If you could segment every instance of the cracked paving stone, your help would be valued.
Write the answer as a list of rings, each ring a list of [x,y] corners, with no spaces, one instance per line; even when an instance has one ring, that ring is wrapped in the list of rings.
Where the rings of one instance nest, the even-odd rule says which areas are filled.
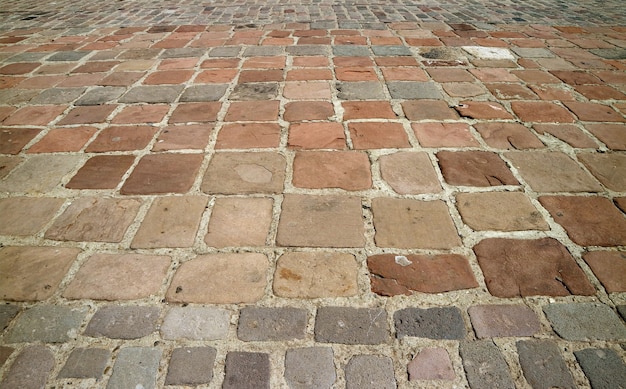
[[[506,185],[519,185],[519,183],[507,166],[505,162],[495,153],[484,151],[439,151],[436,155],[445,180],[449,185],[484,187]]]

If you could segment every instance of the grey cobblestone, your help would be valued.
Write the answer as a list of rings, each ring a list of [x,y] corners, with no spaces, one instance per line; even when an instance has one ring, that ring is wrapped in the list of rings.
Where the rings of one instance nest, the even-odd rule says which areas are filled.
[[[0,332],[4,330],[9,324],[12,319],[16,316],[19,311],[19,307],[15,305],[5,304],[0,305]]]
[[[386,321],[387,315],[385,310],[378,308],[325,307],[318,308],[315,324],[315,337],[316,341],[324,343],[361,344],[376,344],[385,343],[389,338],[389,334]]]
[[[346,100],[357,100],[380,99],[384,99],[384,91],[381,83],[377,82],[341,82],[336,84],[339,99]]]
[[[264,353],[244,352],[229,352],[226,357],[225,374],[224,382],[222,386],[223,389],[255,389],[270,388],[270,365],[269,354]]]
[[[482,305],[469,307],[468,312],[474,329],[478,338],[504,337],[513,336],[531,336],[540,331],[540,323],[536,314],[528,307],[521,305]]]
[[[592,348],[578,351],[574,353],[585,374],[589,380],[593,389],[617,389],[624,388],[624,383],[626,383],[626,366],[620,356],[613,349],[590,349]]]
[[[47,58],[47,61],[78,61],[90,53],[86,51],[62,51],[58,52]]]
[[[40,94],[32,99],[29,103],[36,104],[66,104],[72,102],[82,95],[86,88],[51,88],[45,90]]]
[[[525,377],[533,389],[548,389],[556,387],[566,389],[573,389],[577,387],[556,343],[550,340],[526,340],[516,342],[520,363]]]
[[[448,307],[440,308],[436,307],[427,309],[413,308],[407,308],[395,312],[394,319],[396,333],[396,337],[401,339],[406,336],[427,338],[434,339],[464,339],[466,335],[465,327],[462,315],[459,309],[455,307]]]
[[[237,332],[239,339],[246,341],[274,341],[296,339],[304,339],[307,323],[307,312],[305,309],[291,308],[281,308],[244,307],[240,312],[239,323]]]
[[[217,47],[210,50],[209,55],[211,57],[234,57],[238,56],[241,51],[241,47],[237,46],[226,46],[222,47]]]
[[[203,48],[175,48],[173,49],[166,49],[162,51],[159,57],[164,59],[173,58],[201,57],[207,51]]]
[[[46,305],[44,306],[36,306],[21,313],[16,322],[14,327],[9,331],[5,338],[5,342],[9,343],[32,342],[38,341],[46,343],[59,343],[66,342],[78,335],[78,329],[86,315],[86,308],[73,308],[62,306],[56,306]]]
[[[107,389],[139,388],[146,389],[152,389],[156,387],[156,377],[162,352],[158,349],[145,347],[129,347],[121,349],[114,364],[112,374],[107,385]]]
[[[395,99],[443,99],[443,97],[433,82],[420,82],[400,81],[398,82],[391,82],[387,83],[391,97]]]
[[[626,339],[626,327],[617,315],[607,306],[602,304],[588,303],[573,303],[569,304],[552,304],[544,307],[544,311],[554,330],[558,335],[567,340],[607,340]]]
[[[137,339],[149,335],[155,331],[160,311],[159,307],[129,306],[107,306],[99,309],[90,321],[84,333],[86,336],[97,337],[107,337],[117,339]]]
[[[126,88],[120,87],[112,87],[106,86],[104,87],[96,87],[88,91],[81,97],[75,102],[75,105],[98,105],[113,101],[119,98],[126,90]]]
[[[375,55],[382,56],[412,56],[412,53],[408,47],[404,46],[372,46],[372,50]]]
[[[123,103],[171,103],[175,101],[181,93],[183,86],[177,85],[173,85],[157,86],[149,85],[147,86],[138,86],[131,89],[123,96],[118,100]]]
[[[59,374],[57,378],[91,378],[100,379],[110,358],[111,354],[109,350],[98,348],[77,348],[71,353]]]
[[[44,388],[50,373],[54,367],[55,363],[54,354],[45,346],[36,345],[25,348],[17,357],[0,384],[0,388],[8,389]]]
[[[216,349],[212,347],[185,347],[174,349],[170,360],[165,383],[167,385],[198,385],[210,383],[213,377],[213,366],[215,362],[216,353]]]
[[[330,52],[328,47],[324,45],[300,45],[296,46],[290,46],[286,47],[286,52],[291,55],[296,56],[314,56],[321,55],[326,56]]]
[[[335,367],[333,361],[333,353],[332,348],[326,347],[312,347],[310,348],[304,348],[287,350],[285,358],[285,378],[290,388],[297,389],[330,388],[336,380],[336,376]]]
[[[351,358],[345,368],[346,384],[346,389],[393,389],[397,387],[392,361],[389,357],[374,355],[356,355]]]
[[[336,45],[332,47],[333,54],[336,56],[370,56],[370,50],[365,46],[340,45]]]
[[[507,389],[514,389],[515,387],[508,369],[508,366],[497,346],[490,340],[483,340],[479,341],[465,341],[460,344],[460,353],[469,384],[472,389],[492,388]]]
[[[168,339],[179,339],[210,340],[223,339],[227,336],[230,322],[230,312],[225,310],[215,308],[193,307],[173,307],[167,312],[160,329],[163,338]]]
[[[284,49],[278,46],[250,46],[245,48],[242,55],[245,57],[268,56],[276,56],[280,55],[284,53]]]
[[[217,84],[215,85],[198,85],[192,86],[186,89],[183,93],[180,99],[181,102],[200,102],[217,101],[224,96],[227,89],[227,84]]]

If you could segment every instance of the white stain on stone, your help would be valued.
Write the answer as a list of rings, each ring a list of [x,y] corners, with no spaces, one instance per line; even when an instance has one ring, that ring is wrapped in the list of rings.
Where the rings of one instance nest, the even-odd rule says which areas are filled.
[[[488,59],[501,60],[503,59],[514,60],[515,58],[511,51],[505,48],[490,47],[474,46],[463,46],[462,48],[467,52],[477,58],[482,59]]]
[[[399,265],[404,267],[412,264],[412,261],[408,260],[409,259],[405,256],[403,256],[397,255],[399,256],[395,256],[395,262]]]

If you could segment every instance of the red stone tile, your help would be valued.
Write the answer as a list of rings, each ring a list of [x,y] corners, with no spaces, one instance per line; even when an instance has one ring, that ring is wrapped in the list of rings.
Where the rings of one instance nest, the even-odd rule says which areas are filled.
[[[288,146],[295,149],[345,149],[347,146],[343,127],[340,123],[332,122],[318,122],[314,123],[292,123],[289,129]]]
[[[454,109],[450,108],[446,102],[441,100],[410,100],[402,103],[402,107],[405,114],[408,119],[413,121],[426,120],[438,120],[438,121],[458,119],[458,116]]]
[[[619,150],[621,151],[626,150],[626,125],[622,124],[588,124],[584,127],[588,130],[608,147],[613,150]]]
[[[85,74],[81,74],[71,75],[66,77],[56,85],[59,87],[84,87],[100,85],[100,81],[106,76],[106,73],[89,73]]]
[[[378,77],[376,73],[373,68],[369,67],[337,67],[335,70],[335,75],[337,80],[344,81],[378,81]]]
[[[76,152],[81,150],[88,140],[90,140],[97,131],[97,129],[93,127],[75,127],[71,128],[56,128],[51,130],[40,140],[36,144],[29,148],[28,153],[42,153],[65,152]]]
[[[407,134],[401,123],[377,122],[361,122],[357,123],[353,122],[348,124],[348,128],[350,133],[351,139],[355,149],[395,148],[401,148],[410,147],[410,145]]]
[[[220,152],[213,155],[202,181],[201,189],[204,193],[215,194],[238,194],[261,193],[282,193],[284,186],[286,163],[284,156],[276,152]]]
[[[216,149],[237,149],[260,148],[274,148],[279,146],[280,140],[281,129],[279,125],[275,123],[244,123],[240,124],[226,124],[220,129],[215,146]]]
[[[374,63],[370,57],[356,57],[342,56],[340,57],[334,57],[333,62],[334,66],[339,67],[365,67],[369,68],[373,67]]]
[[[327,100],[331,98],[331,90],[329,82],[319,81],[291,81],[285,83],[283,94],[285,98],[298,100],[319,99],[325,99]]]
[[[111,70],[121,62],[119,61],[89,61],[82,65],[74,69],[73,69],[71,73],[92,73],[107,72]]]
[[[622,71],[604,70],[606,71],[599,71],[594,74],[608,84],[626,84],[626,74]]]
[[[334,39],[334,44],[337,45],[367,45],[367,38],[359,36],[336,36]]]
[[[591,251],[583,254],[583,258],[591,268],[596,277],[598,278],[608,293],[626,292],[626,253],[619,251]]]
[[[199,66],[204,69],[209,68],[230,68],[234,69],[238,67],[239,63],[241,60],[237,58],[216,58],[214,59],[208,59],[202,62],[203,63]]]
[[[105,77],[98,81],[98,85],[107,86],[129,86],[133,84],[144,76],[145,72],[125,72],[117,71]]]
[[[21,89],[44,89],[51,88],[57,85],[67,78],[66,76],[58,75],[51,75],[49,76],[40,76],[30,77],[25,79],[17,84],[17,87]]]
[[[0,128],[0,154],[18,154],[22,149],[25,146],[37,136],[42,130],[33,128]]]
[[[469,125],[465,123],[443,123],[431,122],[429,123],[413,123],[412,127],[417,138],[421,146],[426,147],[476,147],[480,145],[471,133]]]
[[[382,179],[396,192],[403,195],[408,194],[439,193],[442,188],[432,163],[428,155],[423,152],[397,152],[393,154],[384,155],[379,158],[380,170]]]
[[[195,149],[204,150],[208,144],[213,127],[211,124],[191,124],[187,125],[178,125],[166,127],[159,135],[151,151],[183,150],[186,149]]]
[[[473,248],[485,278],[485,282],[490,293],[495,297],[508,298],[534,296],[540,295],[549,296],[590,295],[595,294],[595,290],[564,245],[552,238],[544,238],[535,240],[497,239],[486,239],[482,241]]]
[[[386,101],[347,101],[341,103],[344,110],[343,120],[359,119],[395,119],[397,116],[393,110],[391,104]]]
[[[283,70],[272,69],[270,70],[243,70],[240,74],[238,80],[239,83],[260,82],[283,81],[284,79]]]
[[[313,69],[310,68],[306,69],[295,69],[288,71],[287,76],[287,81],[295,81],[318,80],[332,80],[333,76],[332,72],[328,69]]]
[[[189,80],[194,73],[194,70],[163,70],[161,71],[157,71],[148,75],[148,77],[141,82],[145,85],[151,85],[174,84],[180,84],[184,83]]]
[[[549,72],[564,82],[571,85],[595,84],[597,85],[604,84],[601,80],[592,74],[587,72],[575,70],[576,71],[562,70],[553,70]]]
[[[417,61],[414,57],[375,57],[375,62],[378,66],[383,67],[419,67],[419,63]]]
[[[443,83],[442,86],[445,92],[452,97],[464,98],[482,95],[489,93],[481,84],[473,83]]]
[[[29,80],[36,77],[30,77],[28,78],[22,77],[4,76],[0,76],[0,89],[7,89],[11,88],[25,80]],[[54,85],[49,85],[52,86]],[[49,86],[44,86],[47,87]]]
[[[524,69],[522,70],[512,70],[511,73],[522,80],[529,84],[557,84],[561,82],[561,80],[549,73],[543,70],[533,69]]]
[[[120,193],[125,195],[131,194],[186,193],[191,188],[202,163],[203,158],[203,154],[158,154],[144,156],[140,161],[122,187]]]
[[[622,100],[626,99],[626,95],[623,93],[609,86],[603,85],[577,85],[573,88],[578,92],[590,100],[609,100],[613,99],[618,100]]]
[[[16,111],[16,108],[15,107],[5,106],[0,106],[0,123],[9,116]]]
[[[513,117],[501,104],[494,102],[470,101],[463,101],[457,106],[455,108],[462,117],[467,117],[475,119],[513,119]]]
[[[102,155],[90,158],[79,170],[66,186],[66,188],[73,189],[115,189],[120,182],[123,176],[135,161],[135,157],[131,155]]]
[[[428,81],[426,74],[423,70],[416,67],[380,67],[383,76],[386,81]]]
[[[451,185],[484,187],[506,185],[517,185],[519,184],[503,160],[497,154],[484,151],[462,151],[458,152],[446,151],[439,151],[437,156],[442,173],[447,183]]]
[[[324,56],[299,56],[292,59],[294,67],[327,67],[329,64],[329,59]]]
[[[166,59],[162,60],[158,66],[158,70],[165,70],[188,69],[193,69],[198,62],[198,58],[193,57],[191,58],[178,58]]]
[[[286,62],[286,57],[282,56],[264,56],[262,57],[253,57],[247,58],[244,62],[242,66],[245,69],[251,68],[268,69],[281,69],[285,68]]]
[[[170,116],[169,123],[178,123],[201,122],[215,121],[222,105],[220,102],[198,102],[194,103],[182,103],[178,105]]]
[[[510,70],[506,69],[494,68],[484,68],[480,69],[468,69],[472,74],[480,80],[484,82],[518,82],[520,81],[515,75],[510,73]]]
[[[582,246],[622,246],[626,244],[626,220],[622,214],[609,199],[596,196],[590,197],[568,196],[544,196],[539,198],[540,202],[550,213],[556,222],[564,227],[569,237],[576,243]]]
[[[279,102],[277,101],[244,101],[242,102],[232,102],[224,120],[233,122],[234,121],[274,121],[278,120]]]
[[[597,148],[598,146],[594,141],[579,128],[575,125],[561,124],[536,124],[532,126],[539,135],[550,135],[576,148]]]
[[[576,94],[572,91],[559,85],[530,85],[531,90],[537,94],[542,100],[549,100],[570,101],[576,99]]]
[[[539,98],[536,94],[525,86],[517,84],[503,83],[485,83],[485,85],[489,90],[497,99],[502,100],[510,100],[514,99],[517,100],[521,99],[528,100],[534,100]]]
[[[424,47],[428,47],[443,46],[444,44],[440,39],[436,38],[405,38],[407,45],[411,46]]]
[[[405,256],[390,254],[383,254],[368,257],[367,261],[370,277],[372,292],[383,296],[406,295],[411,295],[415,292],[428,293],[441,293],[458,290],[475,288],[479,287],[467,259],[462,256],[454,254],[434,255],[409,255]]]
[[[125,151],[140,150],[146,147],[150,142],[158,130],[158,127],[146,126],[111,126],[101,131],[98,135],[96,139],[89,144],[85,151],[89,153],[107,152],[114,151]]]
[[[511,104],[511,108],[520,119],[525,122],[556,123],[571,123],[575,121],[575,119],[569,111],[562,107],[556,104],[548,102],[514,101]]]
[[[333,188],[338,188],[346,190],[365,190],[371,188],[372,182],[369,159],[367,154],[361,152],[347,151],[304,151],[296,153],[293,164],[293,185],[296,187],[312,189]]]
[[[426,70],[433,80],[440,82],[475,82],[475,77],[465,69],[455,68],[430,68]]]
[[[110,122],[114,124],[152,124],[161,122],[169,110],[170,106],[165,104],[149,104],[145,105],[138,105],[126,106],[118,113],[114,117]]]
[[[563,103],[582,121],[603,122],[626,122],[626,118],[621,114],[617,112],[609,106],[600,104],[571,101],[567,101]]]
[[[207,246],[220,248],[229,247],[265,246],[272,219],[273,200],[269,198],[217,198],[212,210],[207,233],[204,239]]]
[[[17,110],[2,123],[5,125],[27,125],[46,126],[66,110],[68,106],[48,105],[42,105],[38,106],[26,106]]]
[[[98,106],[81,106],[73,108],[62,120],[57,123],[59,125],[86,124],[97,123],[104,123],[111,113],[116,109],[116,105],[102,105]]]
[[[482,137],[489,146],[500,149],[528,149],[541,148],[545,147],[543,143],[526,127],[518,123],[496,122],[484,122],[475,124],[474,128],[480,133]]]
[[[576,156],[598,180],[608,189],[618,192],[626,192],[626,155],[617,153],[581,153]]]
[[[41,64],[37,62],[27,62],[23,63],[16,63],[8,64],[4,66],[0,67],[0,74],[7,75],[18,75],[27,74],[38,68]]]
[[[277,38],[270,37],[263,39],[263,40],[261,44],[263,45],[282,46],[290,46],[294,44],[294,38]]]
[[[323,101],[299,101],[295,102],[290,102],[285,105],[284,120],[291,122],[309,120],[327,120],[333,117],[335,114],[333,105],[329,102]]]

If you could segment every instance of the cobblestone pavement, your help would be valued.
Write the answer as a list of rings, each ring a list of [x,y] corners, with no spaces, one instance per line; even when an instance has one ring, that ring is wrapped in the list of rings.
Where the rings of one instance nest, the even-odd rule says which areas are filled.
[[[0,41],[0,388],[151,388],[155,387],[268,388],[620,388],[626,381],[626,26],[621,2],[509,2],[371,2],[334,4],[328,1],[136,2],[62,2],[3,1]]]

